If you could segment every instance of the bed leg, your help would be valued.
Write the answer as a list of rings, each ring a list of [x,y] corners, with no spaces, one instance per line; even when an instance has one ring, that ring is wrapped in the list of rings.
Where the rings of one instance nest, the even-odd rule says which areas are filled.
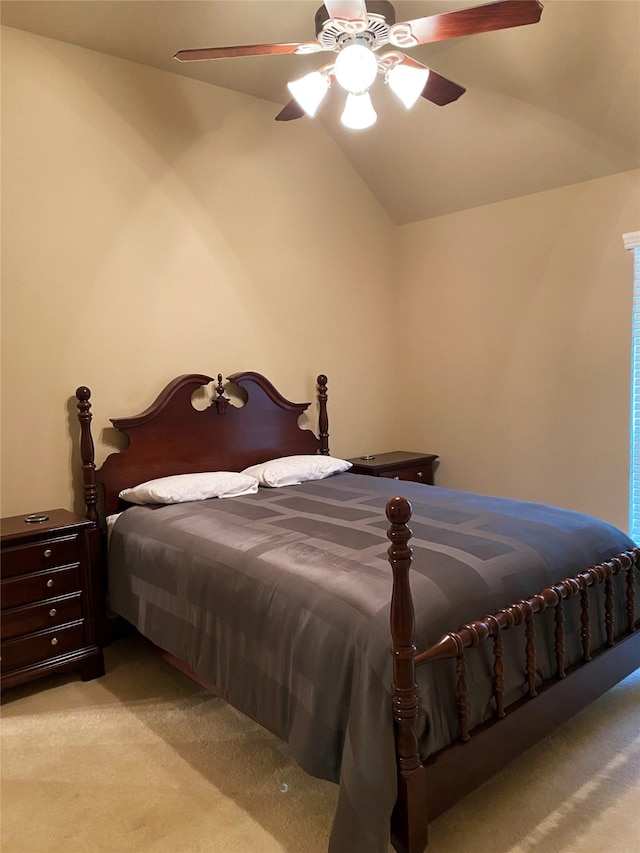
[[[398,799],[392,816],[391,831],[391,840],[393,848],[399,853],[423,853],[428,844],[428,831],[426,809],[426,790],[424,768],[420,767],[413,775],[399,773],[398,780]]]
[[[393,713],[395,729],[398,776],[398,795],[391,822],[391,841],[397,853],[422,853],[427,845],[428,833],[426,772],[420,758],[418,740],[415,729],[418,710],[418,696],[415,678],[415,616],[409,581],[409,571],[412,559],[412,550],[408,544],[411,534],[408,524],[411,516],[411,505],[404,497],[394,497],[387,503],[386,512],[390,525],[387,535],[391,542],[388,552],[389,560],[393,573],[393,588],[390,621],[391,626],[393,666]]]

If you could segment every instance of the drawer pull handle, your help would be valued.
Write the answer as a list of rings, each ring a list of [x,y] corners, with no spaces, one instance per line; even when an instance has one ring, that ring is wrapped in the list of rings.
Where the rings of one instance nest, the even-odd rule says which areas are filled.
[[[423,473],[422,471],[418,471],[417,473],[417,477],[421,478],[423,477]]]
[[[49,588],[53,587],[54,582],[52,578],[51,578],[47,580],[46,585]]]
[[[52,550],[48,548],[44,550],[44,557],[49,558],[47,557],[51,557],[52,553]]]
[[[55,617],[57,614],[57,609],[55,608],[51,608],[49,611],[49,616],[51,617]]]
[[[51,640],[51,645],[54,646],[58,644],[58,640],[57,637],[53,637]]]

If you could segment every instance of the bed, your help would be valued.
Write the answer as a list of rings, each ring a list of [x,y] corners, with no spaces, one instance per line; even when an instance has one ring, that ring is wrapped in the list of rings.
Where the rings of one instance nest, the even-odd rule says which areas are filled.
[[[537,504],[476,495],[425,485],[394,480],[355,475],[329,453],[326,376],[317,378],[317,432],[299,425],[310,404],[289,402],[263,375],[249,371],[222,378],[193,373],[173,379],[144,413],[111,421],[130,442],[95,468],[90,389],[76,389],[86,515],[94,524],[94,558],[108,569],[108,606],[195,678],[212,686],[233,705],[284,739],[305,771],[340,784],[330,847],[332,853],[383,853],[390,842],[399,853],[420,853],[428,843],[428,823],[599,695],[640,666],[640,620],[636,617],[640,551],[622,531],[582,514]],[[258,478],[255,485],[218,499],[187,491],[177,497],[124,491],[147,482],[187,474],[189,484],[208,472]]]

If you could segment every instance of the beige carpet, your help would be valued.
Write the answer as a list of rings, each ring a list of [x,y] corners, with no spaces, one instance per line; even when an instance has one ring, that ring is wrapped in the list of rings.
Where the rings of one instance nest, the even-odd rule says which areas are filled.
[[[6,691],[2,706],[2,853],[86,853],[135,851],[139,853],[275,853],[279,851],[318,853],[325,851],[337,790],[334,785],[310,778],[295,766],[283,744],[161,661],[137,640],[125,639],[107,649],[107,676],[88,684],[61,676]],[[640,853],[640,670],[569,723],[432,825],[429,853]]]

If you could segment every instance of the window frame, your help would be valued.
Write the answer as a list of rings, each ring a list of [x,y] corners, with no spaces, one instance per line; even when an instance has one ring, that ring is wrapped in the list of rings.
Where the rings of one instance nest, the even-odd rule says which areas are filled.
[[[640,231],[623,234],[624,248],[633,253],[633,299],[632,314],[630,426],[629,535],[636,542],[640,542]]]

